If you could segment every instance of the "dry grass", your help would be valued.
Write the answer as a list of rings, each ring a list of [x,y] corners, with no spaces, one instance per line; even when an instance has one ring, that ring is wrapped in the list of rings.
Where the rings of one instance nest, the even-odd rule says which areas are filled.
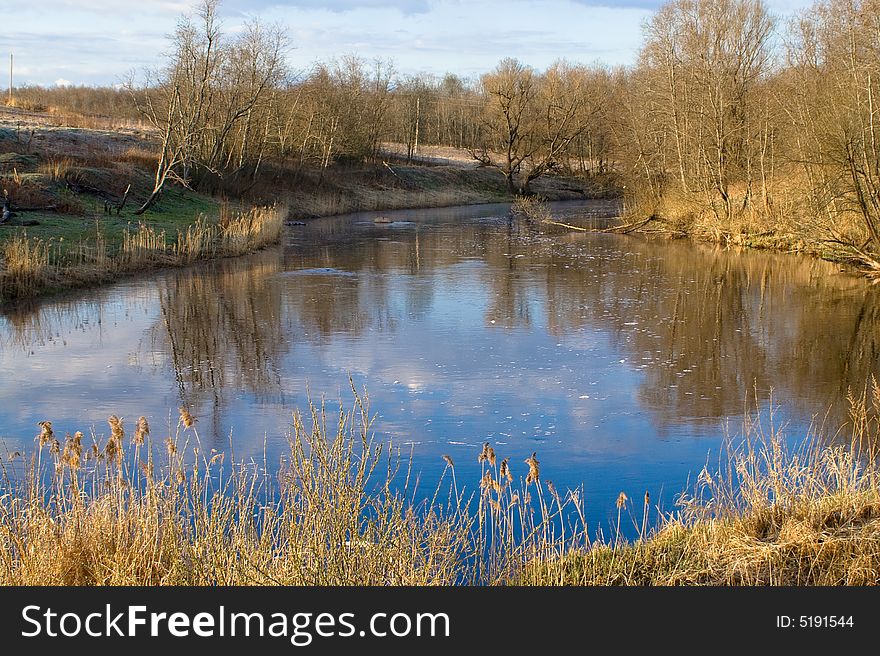
[[[5,267],[2,273],[3,280],[14,281],[14,285],[23,289],[38,288],[42,283],[47,271],[51,270],[50,254],[51,246],[46,242],[39,240],[31,240],[24,238],[15,238],[4,244],[4,263]]]
[[[13,207],[43,207],[53,204],[54,198],[37,182],[19,174],[15,170],[10,176],[0,177],[0,196],[9,200]]]
[[[155,167],[158,159],[157,153],[144,147],[129,147],[122,152],[118,157],[119,161],[130,163],[144,170],[150,170]]]
[[[684,192],[680,190],[668,190],[660,199],[637,195],[627,199],[626,221],[637,223],[647,218],[653,217],[639,232],[659,233],[674,237],[687,237],[729,246],[771,249],[802,253],[853,265],[874,278],[880,277],[880,256],[867,247],[870,235],[861,216],[839,195],[810,192],[810,182],[802,173],[789,167],[774,178],[766,196],[742,183],[731,185],[729,192],[730,212],[718,192]]]
[[[302,170],[289,179],[282,175],[281,194],[291,209],[291,216],[298,218],[337,215],[351,212],[449,206],[509,200],[503,176],[497,171],[485,169],[465,169],[447,166],[415,166],[392,162],[392,165],[376,164],[345,167],[332,167],[324,172]],[[279,185],[266,191],[279,195]]]
[[[198,419],[185,407],[167,439],[157,439],[144,417],[132,423],[113,415],[108,419],[109,435],[54,435],[51,422],[41,421],[34,454],[28,462],[18,453],[4,459],[0,502],[0,585],[442,585],[467,584],[588,585],[864,585],[880,581],[880,475],[874,446],[880,425],[880,389],[874,384],[871,394],[851,398],[852,420],[847,444],[810,442],[790,450],[778,432],[763,433],[762,422],[746,421],[746,437],[718,471],[703,470],[693,492],[682,497],[679,510],[649,530],[650,496],[638,502],[621,493],[617,502],[618,523],[612,540],[587,537],[580,490],[561,494],[543,475],[536,453],[519,464],[499,457],[488,442],[480,452],[481,478],[473,496],[458,485],[453,458],[443,455],[446,467],[431,500],[413,502],[411,461],[397,449],[372,438],[368,405],[356,394],[352,410],[333,415],[312,404],[305,415],[295,413],[288,449],[278,463],[234,461],[234,450],[205,452],[198,435]],[[637,510],[640,538],[628,543],[620,537],[621,516]]]
[[[398,454],[371,440],[365,407],[358,401],[351,412],[328,416],[322,408],[312,407],[308,416],[295,415],[289,448],[276,477],[267,472],[266,463],[231,462],[231,452],[203,452],[195,420],[184,407],[170,439],[156,440],[142,417],[129,438],[122,419],[110,416],[110,434],[105,440],[77,433],[60,440],[48,422],[42,422],[36,455],[28,466],[30,474],[17,479],[7,466],[4,486],[8,491],[0,503],[0,583],[7,585],[259,585],[282,584],[333,585],[441,584],[453,581],[469,529],[463,517],[437,509],[409,505],[403,492],[393,492],[390,485],[402,461]]]
[[[37,168],[37,172],[47,176],[51,182],[65,181],[73,166],[73,162],[68,158],[64,157],[54,157],[46,160]]]
[[[416,162],[437,165],[454,166],[467,169],[477,168],[479,163],[466,149],[449,146],[422,145],[412,159]],[[405,143],[385,142],[381,144],[381,154],[400,160],[406,159],[407,154],[407,147]]]
[[[390,444],[379,443],[372,438],[368,406],[356,392],[352,410],[331,415],[321,406],[310,405],[306,416],[295,412],[288,450],[278,464],[234,461],[233,450],[204,452],[198,433],[198,420],[185,407],[167,439],[157,439],[143,416],[129,435],[125,420],[114,415],[108,418],[109,436],[55,435],[51,422],[40,422],[34,454],[28,463],[19,453],[5,459],[0,500],[0,585],[441,585],[502,582],[534,558],[561,555],[567,543],[560,515],[568,504],[543,488],[534,463],[530,464],[528,480],[516,487],[507,462],[480,454],[484,468],[477,513],[458,489],[451,458],[430,502],[413,502],[411,462]]]
[[[581,490],[568,491],[561,495],[551,481],[542,481],[536,452],[524,461],[527,471],[525,478],[514,477],[513,472],[521,468],[519,463],[511,464],[509,458],[499,459],[490,445],[486,443],[479,457],[482,472],[479,501],[475,513],[475,580],[482,583],[497,585],[517,580],[526,565],[535,562],[554,562],[569,553],[586,548],[589,544]]]
[[[878,417],[880,413],[880,389],[875,383],[870,397],[850,397],[852,420],[844,443],[828,444],[815,438],[792,450],[777,430],[763,428],[761,422],[747,421],[744,439],[718,471],[702,470],[694,492],[681,496],[678,512],[663,518],[653,533],[643,529],[638,541],[600,543],[587,550],[569,552],[564,558],[534,561],[516,581],[520,583],[544,585],[811,585],[874,585],[880,582],[880,470],[877,459]],[[644,513],[651,510],[646,497]]]
[[[48,108],[48,114],[52,123],[60,127],[69,127],[79,129],[110,131],[116,130],[121,128],[145,131],[150,128],[143,121],[127,118],[107,115],[87,114],[66,110],[53,106]]]
[[[91,243],[67,244],[60,241],[30,238],[25,234],[9,238],[2,245],[3,266],[0,270],[0,299],[26,298],[50,291],[102,282],[129,273],[164,266],[178,266],[209,258],[235,256],[263,248],[279,241],[287,209],[281,206],[257,208],[227,216],[221,222],[212,222],[203,216],[172,238],[144,223],[123,232],[121,244],[117,252],[111,252],[99,231]]]

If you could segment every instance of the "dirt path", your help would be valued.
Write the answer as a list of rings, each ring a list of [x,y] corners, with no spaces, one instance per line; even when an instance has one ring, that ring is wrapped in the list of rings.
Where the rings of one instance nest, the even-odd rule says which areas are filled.
[[[474,169],[478,167],[478,163],[467,150],[443,146],[421,146],[417,154],[413,156],[413,163],[418,164],[441,165],[464,169]],[[383,154],[397,158],[407,158],[407,148],[406,144],[390,142],[383,142],[379,151]]]

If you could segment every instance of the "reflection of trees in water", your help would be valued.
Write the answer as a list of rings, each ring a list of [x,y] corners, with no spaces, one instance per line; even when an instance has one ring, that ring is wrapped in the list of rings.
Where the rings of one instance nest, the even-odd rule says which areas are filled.
[[[321,338],[337,333],[357,335],[372,324],[371,310],[382,314],[381,296],[361,279],[365,276],[305,275],[285,276],[283,283],[285,303],[303,327],[309,339]]]
[[[159,292],[161,318],[152,331],[153,338],[169,355],[179,389],[181,403],[195,407],[207,399],[213,402],[215,422],[219,422],[219,413],[228,393],[241,390],[251,393],[262,402],[283,403],[279,371],[281,358],[286,350],[280,286],[276,275],[280,269],[281,253],[279,249],[272,249],[251,257],[219,261],[199,270],[188,270],[161,280]],[[224,427],[217,425],[214,434],[221,435]]]
[[[778,396],[805,413],[822,413],[833,403],[841,413],[847,388],[861,388],[871,373],[878,372],[878,295],[862,281],[837,274],[836,266],[812,259],[755,252],[738,252],[680,242],[653,243],[636,237],[576,233],[543,234],[519,222],[499,222],[439,228],[425,225],[398,230],[378,227],[347,231],[337,226],[329,233],[286,249],[284,269],[331,268],[354,275],[277,273],[281,267],[277,251],[262,260],[220,263],[217,272],[177,277],[162,290],[163,334],[169,343],[184,401],[191,402],[208,394],[219,400],[223,389],[245,389],[262,396],[280,393],[278,369],[286,332],[318,342],[333,334],[362,335],[365,331],[392,332],[403,322],[425,316],[432,307],[440,276],[453,265],[474,266],[488,302],[485,319],[510,328],[532,326],[536,304],[543,304],[550,334],[561,336],[582,329],[599,330],[610,337],[633,366],[646,365],[638,398],[660,426],[740,415],[755,384],[762,395],[772,386]],[[298,328],[286,329],[280,317],[288,317]]]
[[[359,240],[350,231],[336,236],[330,245],[317,236],[317,243],[306,243],[298,246],[286,259],[286,267],[291,270],[283,276],[282,285],[286,306],[296,318],[309,339],[313,340],[339,333],[357,335],[368,329],[392,331],[397,325],[388,301],[388,281],[385,276],[371,274],[385,273],[397,264],[385,243],[371,239]],[[319,273],[307,273],[314,269],[330,269],[335,271]]]
[[[608,335],[632,367],[644,366],[638,401],[660,427],[704,420],[715,428],[719,417],[740,415],[755,384],[764,399],[768,388],[800,414],[822,413],[833,404],[832,427],[843,421],[847,388],[861,390],[872,373],[880,373],[880,295],[863,281],[839,274],[835,265],[807,258],[749,251],[741,252],[683,242],[650,242],[637,237],[578,233],[502,220],[475,220],[457,225],[363,226],[353,229],[349,219],[317,221],[311,238],[292,237],[290,247],[156,276],[156,285],[126,287],[122,297],[110,288],[83,291],[33,304],[4,307],[0,320],[4,349],[27,349],[86,330],[104,330],[105,317],[152,306],[158,295],[161,313],[150,334],[156,351],[169,354],[182,403],[195,407],[212,402],[216,436],[226,432],[218,413],[239,390],[271,404],[284,404],[280,370],[293,340],[323,343],[330,334],[362,335],[367,331],[393,333],[405,322],[429,316],[439,293],[446,302],[463,280],[479,292],[474,302],[486,303],[484,320],[507,328],[532,327],[544,313],[549,333],[558,337],[582,331]],[[284,270],[327,267],[355,275],[302,275]]]
[[[835,265],[811,259],[765,253],[728,251],[686,243],[658,244],[632,239],[585,237],[582,250],[597,254],[586,266],[548,267],[547,298],[551,332],[564,332],[588,323],[613,330],[617,343],[636,365],[649,363],[639,397],[662,425],[742,413],[746,397],[756,384],[761,395],[771,386],[790,403],[804,403],[800,409],[808,413],[822,413],[833,403],[839,412],[848,387],[862,388],[870,375],[878,371],[878,295],[862,281],[837,274]]]
[[[94,301],[85,303],[69,300],[46,305],[35,302],[21,303],[4,308],[0,320],[0,334],[3,338],[1,343],[3,348],[14,348],[27,351],[37,346],[42,346],[55,339],[66,339],[62,332],[72,326],[80,327],[95,322],[102,313],[102,302]]]
[[[525,255],[530,251],[523,246],[534,234],[534,228],[526,221],[509,221],[503,229],[496,229],[490,238],[488,235],[479,235],[490,241],[490,247],[485,249],[485,258],[491,271],[487,277],[489,302],[486,312],[486,321],[494,321],[499,326],[506,328],[528,327],[532,325],[531,301],[534,291],[528,283],[533,274],[525,269],[526,263],[534,261]]]
[[[51,342],[64,342],[74,332],[98,331],[99,338],[103,333],[103,323],[108,305],[114,302],[114,292],[106,288],[91,288],[67,292],[61,297],[45,299],[32,299],[4,305],[0,314],[0,348],[12,348],[28,351]],[[125,292],[126,307],[129,313],[148,307],[152,301],[152,291],[131,289]]]
[[[358,335],[369,329],[387,332],[395,331],[400,321],[420,319],[431,309],[436,290],[436,281],[432,278],[442,268],[471,259],[482,259],[486,253],[486,246],[497,229],[493,226],[464,226],[457,231],[437,230],[430,226],[414,226],[406,228],[370,227],[345,231],[333,220],[315,222],[323,227],[308,239],[296,244],[287,257],[286,266],[295,270],[326,268],[353,275],[291,273],[285,276],[285,299],[311,337],[323,337],[335,333]],[[402,294],[403,306],[394,306],[394,294]],[[490,277],[486,281],[494,284],[499,281]],[[406,277],[405,284],[399,284],[402,276]]]
[[[861,280],[838,274],[836,266],[814,259],[752,251],[740,252],[685,242],[651,242],[638,237],[577,233],[519,222],[489,221],[437,229],[431,225],[396,231],[378,227],[358,231],[331,230],[333,244],[307,245],[292,255],[298,267],[333,267],[356,273],[357,277],[305,277],[287,280],[287,296],[307,330],[321,336],[336,332],[358,334],[367,329],[393,330],[397,321],[423,315],[430,307],[437,283],[431,277],[456,264],[480,267],[476,274],[488,297],[485,320],[507,328],[532,326],[536,303],[545,305],[549,333],[559,336],[586,328],[609,334],[634,366],[646,365],[639,398],[661,426],[703,420],[715,424],[720,417],[740,414],[755,385],[763,398],[769,387],[804,413],[822,413],[833,403],[839,412],[848,387],[862,388],[871,373],[878,371],[878,295]],[[411,278],[394,288],[405,295],[405,308],[395,308],[388,286],[395,277],[369,275],[394,272]]]
[[[317,232],[316,243],[303,243],[287,258],[287,265],[298,269],[331,268],[356,274],[352,276],[315,275],[294,275],[287,280],[288,297],[307,330],[311,327],[323,336],[336,332],[359,334],[367,328],[385,331],[395,330],[398,321],[417,319],[425,315],[430,308],[436,291],[436,281],[432,278],[446,267],[470,261],[479,261],[480,266],[488,265],[488,272],[480,279],[486,284],[489,301],[486,319],[507,327],[527,326],[531,324],[530,293],[525,283],[528,273],[524,268],[524,259],[515,256],[523,253],[523,226],[515,222],[500,221],[463,225],[453,230],[424,226],[415,226],[405,229],[377,227],[344,233],[334,221]],[[409,276],[403,289],[405,308],[393,307],[390,285],[394,285],[393,276],[370,274],[389,274]],[[333,243],[324,242],[329,233]]]

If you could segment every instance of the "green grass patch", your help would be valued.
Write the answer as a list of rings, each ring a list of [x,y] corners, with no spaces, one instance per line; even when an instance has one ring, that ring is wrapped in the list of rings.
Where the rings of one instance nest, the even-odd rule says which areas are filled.
[[[4,153],[0,153],[0,165],[20,167],[33,166],[37,164],[40,159],[34,155],[21,154],[14,152],[6,152]]]
[[[30,226],[16,225],[0,226],[0,246],[13,237],[26,235],[30,237],[70,245],[93,244],[100,233],[110,249],[118,248],[122,242],[124,230],[136,230],[141,222],[160,232],[164,230],[169,241],[176,239],[178,231],[185,232],[201,215],[213,222],[220,213],[220,200],[186,190],[176,188],[167,190],[153,208],[140,216],[134,214],[138,204],[133,203],[125,208],[118,217],[115,213],[105,214],[102,200],[84,194],[75,197],[84,208],[84,215],[80,216],[55,212],[29,212],[20,214],[17,219],[27,221],[35,220],[39,224]],[[65,190],[60,190],[58,196],[71,195]]]

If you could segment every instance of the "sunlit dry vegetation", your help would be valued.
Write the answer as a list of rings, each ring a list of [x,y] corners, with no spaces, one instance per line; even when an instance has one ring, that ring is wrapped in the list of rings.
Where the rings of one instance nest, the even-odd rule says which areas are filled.
[[[568,502],[541,503],[544,514],[533,513],[529,496],[541,496],[536,463],[528,481],[515,491],[508,463],[481,453],[486,469],[479,512],[472,517],[465,497],[454,482],[454,462],[446,456],[448,473],[429,502],[412,502],[414,479],[406,453],[372,438],[367,407],[357,398],[351,410],[333,413],[312,404],[306,415],[294,414],[288,450],[279,463],[232,461],[232,451],[202,451],[196,418],[182,406],[178,423],[163,440],[142,416],[130,427],[118,416],[109,417],[109,435],[55,435],[51,421],[40,422],[34,454],[28,463],[18,453],[4,458],[3,494],[0,498],[0,580],[1,584],[150,585],[274,585],[425,585],[500,581],[521,562],[556,553],[570,539],[551,528]],[[492,559],[475,558],[487,548],[493,552]]]
[[[880,255],[876,234],[878,217],[877,148],[880,125],[876,101],[880,55],[876,30],[877,3],[872,0],[820,0],[788,23],[780,23],[759,0],[676,0],[663,6],[648,23],[639,65],[630,74],[631,91],[624,106],[628,139],[621,142],[621,169],[631,193],[631,212],[654,220],[671,233],[688,234],[725,243],[804,250],[876,269]]]
[[[286,33],[255,22],[232,38],[223,31],[215,0],[208,0],[191,16],[181,19],[165,65],[141,81],[131,80],[126,91],[78,88],[17,90],[21,106],[140,122],[151,130],[150,156],[136,158],[151,169],[152,183],[137,202],[145,211],[168,180],[211,192],[250,196],[265,204],[287,193],[302,216],[369,208],[455,202],[453,190],[435,188],[439,181],[426,181],[419,194],[395,188],[339,194],[321,188],[349,166],[436,162],[422,154],[435,147],[455,148],[476,166],[494,170],[510,194],[528,194],[537,178],[558,173],[582,178],[587,193],[615,191],[626,196],[629,220],[651,219],[649,229],[740,245],[802,250],[875,269],[880,265],[880,154],[878,7],[876,0],[820,0],[788,21],[774,16],[761,0],[670,0],[648,20],[637,65],[615,69],[560,60],[542,72],[510,57],[482,76],[468,79],[455,75],[399,74],[390,61],[369,62],[350,56],[316,64],[310,71],[290,71],[285,64]],[[52,178],[64,173],[57,159],[42,169]],[[296,194],[305,179],[307,194]]]
[[[662,518],[655,529],[642,533],[636,541],[595,545],[587,551],[569,553],[563,558],[530,563],[516,582],[541,585],[835,585],[876,585],[880,577],[880,478],[876,446],[880,392],[875,382],[866,394],[849,396],[851,420],[836,440],[828,441],[814,434],[794,448],[787,443],[782,431],[770,422],[747,417],[742,442],[732,445],[716,470],[708,467],[700,472],[695,488],[680,497],[678,511]],[[636,507],[636,514],[650,511],[647,496],[643,508]],[[618,501],[625,509],[628,499]]]
[[[851,585],[876,583],[880,574],[880,498],[875,443],[880,425],[880,391],[876,384],[865,395],[850,395],[850,422],[834,440],[813,439],[794,449],[768,418],[747,417],[743,431],[716,469],[706,467],[693,490],[681,496],[675,513],[660,515],[646,492],[643,499],[620,492],[615,524],[606,528],[585,526],[583,491],[557,491],[535,454],[515,463],[487,443],[473,457],[480,463],[480,481],[457,480],[453,458],[444,455],[445,468],[436,489],[420,502],[413,493],[418,478],[407,452],[373,437],[368,405],[357,395],[350,411],[311,404],[306,414],[294,413],[287,449],[277,463],[234,460],[234,449],[204,451],[199,437],[197,417],[181,406],[177,424],[158,430],[143,417],[134,422],[113,415],[108,418],[109,434],[95,430],[58,436],[50,421],[39,422],[33,453],[4,455],[0,504],[0,583],[8,585],[448,585],[463,584],[590,585]],[[627,541],[624,530],[631,521],[638,537]]]

